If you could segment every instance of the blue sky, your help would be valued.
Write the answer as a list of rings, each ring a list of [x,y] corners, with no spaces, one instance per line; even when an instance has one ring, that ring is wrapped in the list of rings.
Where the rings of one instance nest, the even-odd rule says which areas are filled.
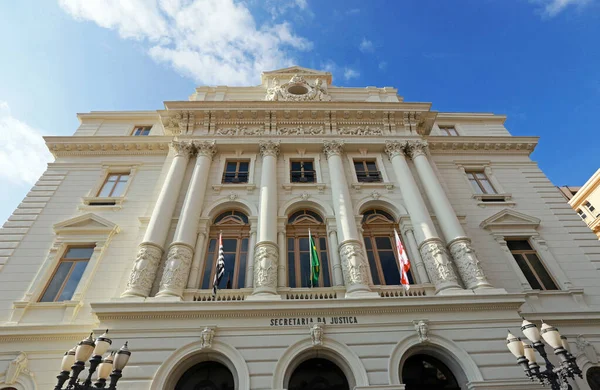
[[[435,111],[491,112],[508,115],[506,126],[513,135],[539,135],[541,139],[533,158],[556,185],[582,185],[600,165],[596,114],[600,107],[600,0],[404,0],[400,1],[304,0],[261,1],[201,0],[77,0],[0,2],[0,54],[0,201],[0,222],[6,219],[32,186],[50,158],[40,135],[71,135],[78,126],[77,111],[160,109],[164,100],[186,100],[196,85],[246,85],[259,83],[260,72],[294,64],[333,72],[335,86],[395,86],[406,101],[431,101]]]

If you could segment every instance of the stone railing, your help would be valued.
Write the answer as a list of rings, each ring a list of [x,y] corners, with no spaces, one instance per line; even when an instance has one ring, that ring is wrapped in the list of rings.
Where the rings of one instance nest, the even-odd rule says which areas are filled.
[[[411,285],[408,291],[401,286],[372,286],[372,290],[376,292],[383,298],[415,297],[431,296],[435,295],[435,289],[434,285],[428,284],[422,284],[418,285]]]

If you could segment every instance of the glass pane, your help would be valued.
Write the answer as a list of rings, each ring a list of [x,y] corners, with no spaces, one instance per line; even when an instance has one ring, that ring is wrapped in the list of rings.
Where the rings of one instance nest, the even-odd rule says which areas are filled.
[[[310,210],[306,210],[306,214],[307,214],[315,218],[317,221],[322,222],[322,220],[321,216],[317,213]]]
[[[40,300],[40,302],[52,302],[55,298],[63,284],[64,281],[73,263],[71,262],[60,262],[57,270],[55,273],[44,294]]]
[[[400,285],[400,277],[398,265],[395,257],[393,251],[379,251],[378,253],[380,258],[381,266],[385,279],[386,285]]]
[[[246,225],[248,222],[248,217],[243,213],[238,211],[234,211],[233,214],[234,215],[240,217],[240,218]]]
[[[408,276],[409,284],[415,284],[414,278],[413,277],[412,272],[410,269],[407,274]]]
[[[295,268],[294,253],[292,252],[288,252],[288,286],[294,288],[296,287],[296,279]]]
[[[223,239],[223,248],[224,252],[236,252],[238,240],[236,239]]]
[[[211,239],[209,245],[209,247],[208,251],[210,252],[214,252],[216,248],[217,239]]]
[[[204,270],[201,288],[206,289],[212,288],[212,281],[210,278],[212,270],[213,265],[216,260],[214,254],[215,249],[217,240],[215,239],[211,239],[209,245],[209,251],[205,259]]]
[[[364,173],[365,168],[362,161],[355,161],[354,163],[355,169],[358,173],[358,171],[363,171]]]
[[[375,237],[375,242],[378,250],[382,250],[384,249],[391,250],[393,249],[391,239],[390,237]]]
[[[367,255],[374,285],[381,285],[378,273],[374,256],[372,251],[367,251]]]
[[[495,190],[489,181],[487,179],[485,180],[480,180],[481,185],[484,187],[486,193],[491,194],[495,194],[496,192]]]
[[[71,299],[84,272],[88,262],[86,261],[80,261],[75,263],[73,270],[62,292],[57,301],[63,301]]]
[[[294,250],[294,246],[295,240],[294,238],[288,238],[288,248],[287,246],[288,251],[292,251]]]
[[[310,285],[310,257],[309,253],[300,253],[301,285],[303,287],[309,287]]]
[[[308,251],[309,249],[309,242],[307,237],[303,237],[298,239],[299,243],[299,247],[300,251]]]
[[[372,172],[377,171],[377,167],[375,162],[373,161],[371,161],[366,163],[368,172]]]
[[[538,277],[542,282],[543,286],[546,290],[557,290],[558,288],[547,271],[537,255],[532,253],[533,254],[527,254],[525,255],[536,273]]]
[[[239,165],[239,172],[248,172],[249,164],[249,162],[240,162]]]
[[[120,175],[112,174],[110,175],[109,175],[106,181],[109,182],[116,182],[119,176]]]
[[[246,262],[247,256],[245,253],[241,253],[243,254],[240,254],[240,262],[238,274],[238,283],[237,288],[244,288],[245,284],[246,270]]]
[[[243,252],[247,252],[248,250],[248,240],[249,239],[245,238],[243,239],[242,240],[242,244],[241,251]]]
[[[87,259],[91,258],[94,248],[88,247],[79,247],[75,248],[69,248],[63,258],[68,259]]]
[[[301,162],[297,161],[293,161],[295,162],[291,162],[291,170],[294,171],[300,171],[301,169]]]
[[[101,190],[98,194],[98,197],[108,197],[114,185],[114,182],[106,182],[103,186]]]
[[[116,183],[116,186],[115,186],[111,196],[115,197],[122,196],[124,192],[127,182],[124,182],[120,181]]]
[[[319,244],[320,248],[318,249],[325,251],[327,247],[326,242],[326,238],[322,237],[320,238],[319,239]]]
[[[510,250],[532,250],[532,249],[528,241],[529,240],[507,240],[507,245]]]
[[[129,174],[122,174],[119,179],[119,181],[126,182],[127,182],[129,178]]]
[[[478,179],[483,180],[487,180],[487,176],[484,174],[486,173],[478,172],[476,173],[475,174],[475,175]]]
[[[471,172],[467,172],[466,174],[469,179],[469,180],[473,180],[475,177],[475,175]]]
[[[365,248],[368,250],[372,249],[371,242],[371,238],[369,237],[364,237],[364,240]]]
[[[320,253],[321,271],[323,283],[324,288],[325,287],[330,287],[331,285],[330,276],[330,272],[328,259],[326,251],[321,251]]]
[[[219,288],[222,289],[231,288],[233,283],[235,267],[236,258],[235,253],[224,253],[225,271],[220,283],[219,284]],[[238,240],[233,240],[236,241]]]
[[[227,162],[226,167],[226,171],[229,172],[235,172],[237,167],[237,162]]]
[[[482,194],[483,192],[476,180],[470,180],[470,182],[474,192],[477,194]]]
[[[529,283],[532,289],[543,290],[529,266],[525,261],[521,255],[517,254],[512,254]]]
[[[313,170],[313,162],[311,161],[305,161],[303,164],[304,170],[307,171],[307,170],[309,171]]]

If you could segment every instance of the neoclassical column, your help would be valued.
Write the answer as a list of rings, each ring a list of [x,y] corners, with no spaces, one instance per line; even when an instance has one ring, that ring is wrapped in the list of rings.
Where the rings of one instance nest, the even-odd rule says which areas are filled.
[[[335,226],[332,226],[328,218],[327,225],[328,242],[329,250],[329,257],[332,265],[333,271],[333,282],[334,286],[344,286],[344,282],[341,264],[340,263],[340,259],[338,251],[338,245],[337,231]]]
[[[415,255],[411,258],[414,265],[417,273],[419,277],[419,281],[421,284],[426,283],[431,283],[424,264],[421,256],[419,252],[417,243],[414,234],[412,226],[409,226],[402,228],[402,232],[406,238],[407,245],[411,253]]]
[[[287,283],[286,278],[286,260],[285,262],[286,256],[286,232],[285,227],[280,227],[278,230],[278,238],[277,242],[279,249],[279,258],[280,260],[278,266],[278,287],[285,287]]]
[[[370,291],[368,263],[365,257],[362,241],[359,235],[354,217],[353,207],[347,183],[342,159],[343,147],[343,141],[324,141],[324,152],[328,160],[333,203],[338,236],[341,241],[338,247],[342,267],[342,271],[348,297],[357,296],[379,296]]]
[[[277,299],[278,262],[279,255],[277,241],[277,215],[278,199],[276,163],[279,152],[279,143],[271,141],[260,142],[260,152],[262,156],[262,169],[261,176],[257,243],[255,247],[254,260],[254,288],[253,297],[265,297],[269,299]]]
[[[129,278],[126,291],[120,296],[125,297],[148,297],[156,276],[157,270],[162,256],[167,235],[170,227],[173,214],[185,174],[190,155],[195,151],[191,142],[172,141],[171,146],[174,156],[155,206],[142,242],[139,246],[135,262]]]
[[[466,288],[469,289],[488,288],[492,287],[485,275],[469,239],[466,235],[447,196],[432,167],[427,156],[427,143],[422,141],[408,143],[408,149],[425,190],[439,223],[451,254]]]
[[[461,289],[459,282],[442,240],[438,236],[421,194],[406,160],[405,151],[406,144],[396,141],[386,141],[385,150],[391,160],[398,185],[410,217],[414,230],[416,241],[429,277],[436,287],[436,292],[439,293],[445,290],[452,290]]]
[[[254,251],[256,243],[257,225],[257,217],[250,217],[249,219],[251,224],[250,229],[250,233],[248,250],[247,259],[247,268],[245,284],[245,288],[252,288],[254,279]]]
[[[206,251],[206,247],[208,234],[206,227],[201,227],[197,237],[192,263],[188,280],[187,287],[189,289],[198,289],[200,280],[200,273],[203,268],[204,255]]]
[[[212,158],[216,152],[215,141],[194,142],[196,154],[196,160],[187,192],[185,196],[172,244],[170,246],[157,297],[177,297],[182,298],[183,292],[187,284],[192,261],[198,228],[198,224],[204,200]]]

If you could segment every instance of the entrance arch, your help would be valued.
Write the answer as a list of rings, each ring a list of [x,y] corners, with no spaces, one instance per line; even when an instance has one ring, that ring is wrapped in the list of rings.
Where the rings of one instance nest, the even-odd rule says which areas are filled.
[[[415,354],[406,359],[403,365],[401,372],[402,382],[405,386],[405,390],[418,390],[422,389],[435,390],[460,390],[457,380],[451,370],[440,360],[432,356],[425,354]]]
[[[197,364],[188,369],[181,377],[175,386],[175,390],[235,390],[235,383],[233,375],[229,369],[224,365],[218,362],[212,361],[205,361]]]
[[[350,390],[348,381],[343,371],[333,362],[327,359],[321,358],[311,358],[298,365],[291,375],[287,389],[290,390]]]

